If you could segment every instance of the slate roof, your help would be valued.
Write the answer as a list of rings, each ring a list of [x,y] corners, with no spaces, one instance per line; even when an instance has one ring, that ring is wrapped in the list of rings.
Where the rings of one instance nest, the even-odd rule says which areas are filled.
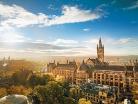
[[[110,95],[114,95],[114,94],[117,90],[117,88],[115,87],[110,86],[106,85],[102,85],[93,83],[86,83],[81,85],[80,86],[81,90],[85,92],[86,93],[93,94],[94,95],[98,95],[99,91],[103,91],[107,93],[107,95],[112,96]]]
[[[100,65],[91,66],[83,62],[80,66],[79,70],[88,70],[92,69],[101,70],[106,70],[119,71],[127,71],[125,70],[129,71],[133,71],[133,66],[128,66],[126,67],[122,65],[104,65],[100,64],[102,65],[98,64]],[[136,72],[138,72],[138,66],[136,66],[135,69]],[[92,61],[95,61],[93,58]],[[127,68],[127,69],[126,70],[126,68]]]

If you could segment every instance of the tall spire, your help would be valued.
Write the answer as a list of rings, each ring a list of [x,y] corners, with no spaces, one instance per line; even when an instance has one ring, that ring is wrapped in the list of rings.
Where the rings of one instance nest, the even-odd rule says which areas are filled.
[[[102,48],[102,43],[101,38],[100,36],[99,43],[99,47]]]
[[[102,62],[104,62],[104,45],[102,43],[101,38],[100,36],[99,42],[97,46],[97,55],[98,59]]]

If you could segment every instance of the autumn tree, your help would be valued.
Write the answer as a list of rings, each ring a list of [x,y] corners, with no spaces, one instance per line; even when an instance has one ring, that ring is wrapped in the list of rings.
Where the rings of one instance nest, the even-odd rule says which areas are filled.
[[[44,86],[36,86],[34,89],[33,94],[37,95],[39,99],[40,99],[42,103],[47,104],[75,104],[75,103],[74,99],[68,96],[65,96],[65,90],[67,87],[65,83],[63,84],[62,82],[62,84],[58,82],[54,81],[50,81]]]
[[[92,104],[90,101],[85,99],[86,98],[83,98],[79,99],[79,100],[78,104]]]
[[[77,103],[78,101],[81,96],[82,95],[79,87],[77,86],[70,88],[70,97],[73,98]]]
[[[14,85],[26,85],[27,83],[27,79],[30,74],[31,73],[33,72],[29,70],[21,70],[16,72],[11,76],[11,80],[12,80]]]
[[[7,94],[6,88],[0,88],[0,97],[6,96]]]
[[[30,74],[28,78],[28,85],[33,88],[38,85],[46,85],[48,82],[53,80],[53,78],[51,76],[47,75],[40,76],[35,74]]]

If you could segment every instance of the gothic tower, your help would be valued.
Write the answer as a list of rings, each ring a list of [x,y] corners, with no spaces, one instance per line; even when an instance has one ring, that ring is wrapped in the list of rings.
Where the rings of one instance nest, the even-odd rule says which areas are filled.
[[[101,37],[99,40],[99,44],[97,44],[97,58],[102,62],[104,62],[104,45],[102,44]]]

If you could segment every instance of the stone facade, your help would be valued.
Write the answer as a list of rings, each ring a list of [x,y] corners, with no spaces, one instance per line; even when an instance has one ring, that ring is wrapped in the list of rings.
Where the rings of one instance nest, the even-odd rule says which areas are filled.
[[[73,83],[75,83],[74,80],[75,82],[75,78],[77,69],[77,65],[75,61],[69,62],[68,60],[67,63],[62,64],[58,63],[56,64],[55,62],[51,63],[50,62],[47,66],[47,72],[50,73],[55,77],[60,76],[64,78],[65,80],[69,80]]]
[[[114,86],[123,87],[125,86],[125,83],[124,83],[126,79],[124,78],[127,78],[127,81],[130,80],[131,84],[133,80],[137,80],[136,78],[137,74],[138,64],[137,60],[130,64],[122,66],[118,65],[110,65],[106,62],[104,62],[104,47],[102,43],[101,38],[99,39],[99,43],[97,46],[97,58],[94,59],[90,58],[88,58],[85,62],[84,59],[80,66],[77,66],[77,63],[74,61],[68,61],[67,59],[67,62],[63,64],[62,62],[62,64],[58,62],[56,64],[55,60],[53,63],[49,63],[47,66],[48,73],[52,73],[56,78],[57,74],[58,76],[62,76],[66,79],[68,79],[72,81],[74,84],[74,82],[78,84],[81,83],[83,83],[89,80],[93,82],[98,84],[102,84]]]
[[[100,85],[93,83],[84,83],[86,84],[82,84],[80,87],[80,88],[83,93],[83,97],[84,97],[89,100],[94,104],[116,104],[113,102],[116,102],[117,98],[117,87],[113,87],[106,85]]]
[[[47,72],[52,74],[54,77],[59,76],[65,77],[63,78],[66,80],[72,81],[71,82],[79,85],[84,83],[91,82],[97,84],[113,86],[116,86],[118,89],[118,95],[124,93],[124,94],[132,89],[132,85],[134,81],[138,82],[137,78],[138,76],[138,62],[137,60],[129,62],[131,63],[127,65],[109,65],[109,63],[105,62],[104,61],[104,45],[102,44],[101,37],[97,46],[97,58],[94,59],[90,58],[84,61],[84,59],[82,62],[78,67],[75,61],[69,62],[68,60],[67,63],[61,64],[53,62],[54,63],[49,63],[47,66],[48,71]],[[109,104],[108,102],[107,104]],[[111,102],[110,104],[112,104]]]

